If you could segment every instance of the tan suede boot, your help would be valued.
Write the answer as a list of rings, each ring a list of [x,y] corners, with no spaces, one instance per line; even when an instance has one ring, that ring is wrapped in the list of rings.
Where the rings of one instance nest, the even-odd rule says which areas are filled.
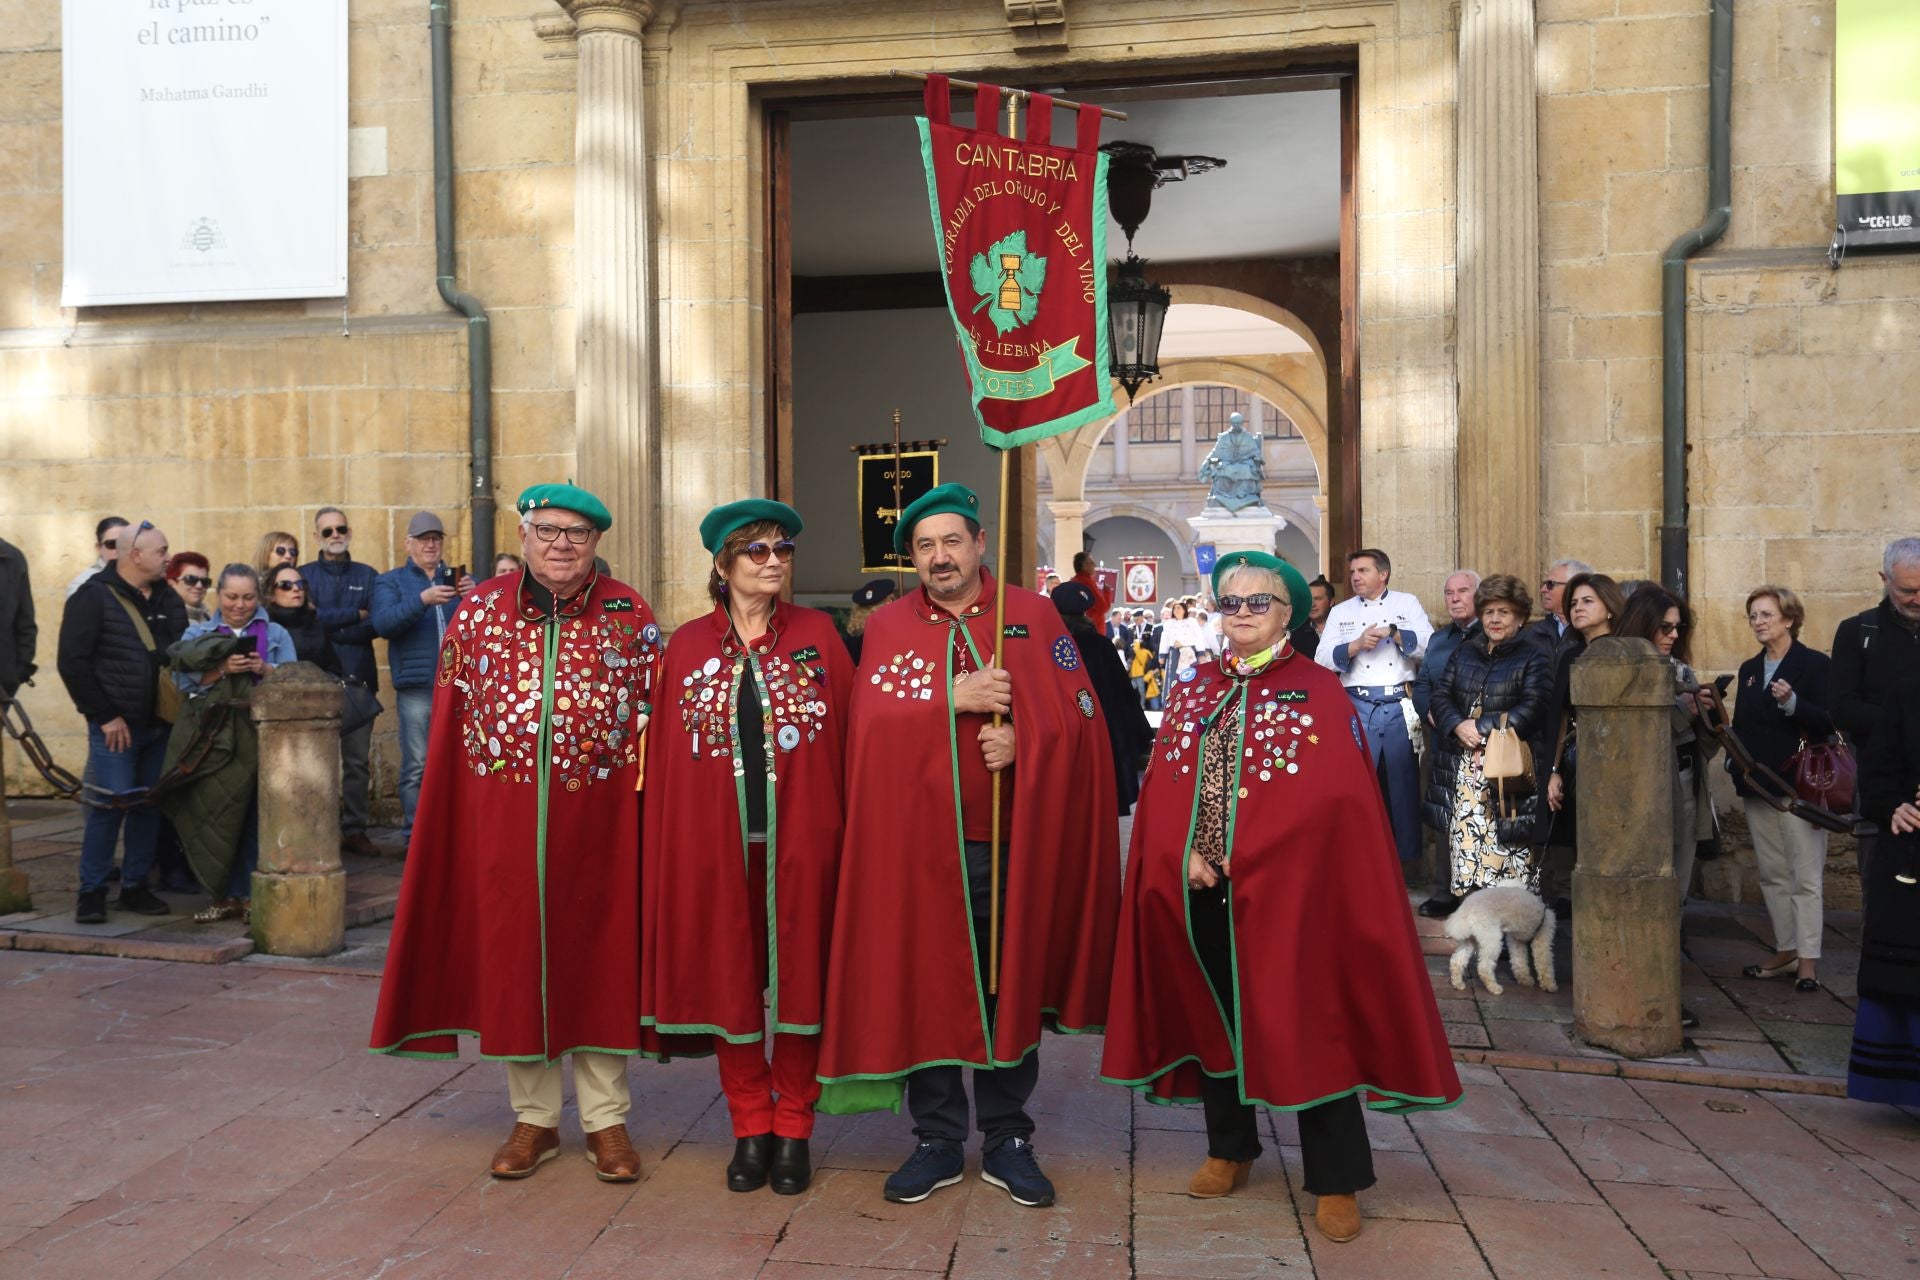
[[[1356,1196],[1352,1194],[1319,1196],[1315,1219],[1316,1227],[1330,1242],[1341,1243],[1351,1241],[1362,1232],[1362,1219]]]
[[[1189,1182],[1188,1193],[1193,1198],[1217,1198],[1226,1196],[1247,1183],[1252,1161],[1238,1162],[1208,1157]]]

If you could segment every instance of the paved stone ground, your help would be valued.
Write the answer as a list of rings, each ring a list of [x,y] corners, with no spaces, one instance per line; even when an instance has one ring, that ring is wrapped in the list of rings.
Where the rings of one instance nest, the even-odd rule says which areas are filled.
[[[888,1277],[1603,1277],[1914,1277],[1920,1270],[1920,1124],[1905,1111],[1838,1100],[1467,1066],[1468,1100],[1454,1111],[1371,1121],[1380,1185],[1362,1199],[1370,1224],[1358,1242],[1332,1247],[1312,1232],[1291,1119],[1268,1121],[1270,1153],[1240,1196],[1194,1202],[1181,1189],[1204,1152],[1195,1111],[1152,1107],[1095,1080],[1098,1039],[1049,1040],[1036,1102],[1039,1150],[1062,1195],[1055,1210],[1023,1210],[974,1177],[918,1206],[886,1205],[879,1185],[912,1141],[900,1116],[824,1119],[814,1142],[820,1172],[806,1196],[730,1195],[721,1184],[731,1136],[710,1062],[634,1063],[635,1130],[646,1178],[631,1188],[597,1183],[569,1116],[563,1157],[523,1184],[491,1181],[484,1162],[512,1123],[498,1064],[377,1059],[363,1051],[377,988],[372,975],[302,971],[257,958],[219,966],[6,951],[0,967],[0,1277],[152,1277],[759,1277],[763,1280],[884,1280]]]

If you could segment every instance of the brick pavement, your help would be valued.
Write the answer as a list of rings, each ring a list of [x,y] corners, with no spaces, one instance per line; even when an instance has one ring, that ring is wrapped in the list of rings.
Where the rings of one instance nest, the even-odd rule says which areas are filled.
[[[1913,1277],[1920,1268],[1920,1125],[1905,1111],[1832,1099],[1482,1067],[1463,1067],[1469,1096],[1452,1112],[1370,1120],[1381,1184],[1362,1198],[1370,1223],[1358,1242],[1332,1247],[1313,1234],[1290,1119],[1268,1120],[1269,1153],[1242,1194],[1223,1201],[1190,1201],[1181,1188],[1204,1151],[1195,1111],[1152,1107],[1095,1080],[1098,1039],[1048,1040],[1038,1096],[1039,1150],[1062,1195],[1055,1210],[1023,1210],[974,1177],[918,1206],[886,1205],[879,1184],[911,1143],[902,1117],[824,1118],[814,1144],[820,1172],[806,1196],[730,1195],[721,1184],[731,1136],[710,1063],[634,1064],[635,1131],[646,1178],[631,1188],[597,1183],[569,1118],[563,1157],[524,1183],[494,1183],[482,1170],[512,1121],[497,1064],[376,1059],[362,1051],[377,987],[372,975],[307,970],[256,959],[216,966],[0,950],[0,1277],[222,1278],[227,1277],[758,1277],[762,1280],[884,1280],[888,1277],[1499,1277],[1504,1280],[1568,1277]]]

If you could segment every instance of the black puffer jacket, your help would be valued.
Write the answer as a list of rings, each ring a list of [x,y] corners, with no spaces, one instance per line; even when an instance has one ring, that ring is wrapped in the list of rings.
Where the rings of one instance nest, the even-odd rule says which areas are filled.
[[[266,612],[271,622],[277,623],[287,631],[294,644],[298,660],[311,663],[336,676],[343,676],[342,665],[314,606],[307,604],[298,609],[290,609],[269,605]]]
[[[1530,744],[1543,785],[1546,766],[1542,762],[1549,726],[1553,682],[1551,654],[1522,635],[1490,648],[1487,634],[1481,630],[1461,644],[1434,684],[1430,708],[1435,724],[1434,759],[1424,806],[1425,820],[1437,829],[1446,830],[1459,768],[1466,755],[1454,732],[1478,703],[1481,713],[1475,723],[1484,737],[1498,726],[1502,712],[1508,714],[1508,723]],[[1512,807],[1515,817],[1499,820],[1499,836],[1503,843],[1526,845],[1536,841],[1536,809],[1543,803],[1537,791]]]
[[[180,639],[187,628],[186,607],[177,593],[161,581],[144,597],[109,565],[75,592],[66,602],[58,645],[58,671],[78,710],[91,724],[104,724],[123,717],[132,729],[144,728],[152,721],[155,686],[168,647]],[[117,598],[130,601],[145,619],[157,647],[151,654]]]

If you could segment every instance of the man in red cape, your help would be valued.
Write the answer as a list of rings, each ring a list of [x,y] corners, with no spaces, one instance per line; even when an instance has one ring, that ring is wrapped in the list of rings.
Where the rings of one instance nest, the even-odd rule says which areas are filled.
[[[1026,1103],[1037,1079],[1040,1031],[1099,1031],[1104,1018],[1118,900],[1117,823],[1108,735],[1078,653],[1049,600],[1029,590],[1007,589],[1005,651],[995,659],[994,580],[981,566],[986,548],[975,494],[958,484],[937,487],[905,509],[896,528],[896,548],[912,557],[923,586],[870,617],[849,715],[847,794],[860,798],[843,845],[820,1068],[824,1111],[897,1105],[901,1080],[920,1144],[885,1186],[887,1200],[909,1204],[961,1179],[969,1110],[962,1067],[973,1067],[973,1105],[983,1138],[982,1176],[1027,1206],[1052,1204],[1054,1192],[1034,1158]],[[989,993],[990,778],[1002,772],[999,990]],[[1011,713],[1010,724],[992,726],[994,712]]]
[[[477,1035],[482,1057],[505,1061],[517,1124],[490,1164],[494,1177],[524,1178],[558,1153],[562,1055],[572,1055],[581,1122],[598,1176],[605,1181],[637,1180],[640,1165],[624,1125],[629,1106],[626,1058],[639,1051],[639,795],[642,735],[649,717],[661,640],[649,606],[632,589],[594,572],[595,547],[612,520],[600,500],[570,484],[530,487],[518,501],[526,570],[482,582],[461,604],[441,643],[425,777],[371,1040],[374,1052],[439,1059],[456,1057],[456,1035]]]

